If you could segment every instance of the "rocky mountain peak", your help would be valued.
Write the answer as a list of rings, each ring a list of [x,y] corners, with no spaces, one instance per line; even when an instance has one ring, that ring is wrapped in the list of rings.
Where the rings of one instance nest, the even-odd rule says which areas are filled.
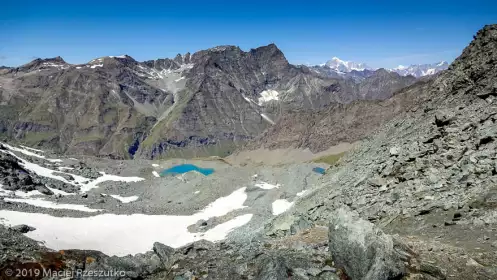
[[[183,55],[178,53],[172,61],[179,65],[187,64],[191,62],[191,55],[188,51],[187,53]]]
[[[384,68],[381,68],[377,70],[374,72],[378,75],[387,75],[391,73]]]
[[[227,67],[227,69],[231,69],[240,67],[239,63],[242,61],[250,68],[261,70],[266,73],[270,70],[268,65],[270,65],[275,72],[279,71],[290,65],[281,50],[274,44],[269,44],[269,45],[256,48],[246,52],[242,50],[237,46],[220,46],[197,52],[191,55],[190,62],[202,68],[202,65],[207,65],[214,66],[214,68],[220,68]]]
[[[44,58],[46,59],[37,58],[30,62],[26,64],[19,67],[18,70],[25,72],[28,72],[36,70],[51,68],[57,68],[62,69],[67,68],[67,63],[59,56],[52,58]]]
[[[241,50],[238,46],[232,45],[222,45],[214,47],[213,47],[206,50],[204,51],[208,52],[213,53],[218,53],[234,51],[241,51]],[[201,50],[200,52],[202,52]]]
[[[289,63],[282,51],[274,44],[269,44],[269,45],[256,48],[249,51],[249,56],[255,59],[259,65],[271,64],[275,67],[278,67],[280,70],[289,67]]]
[[[61,56],[57,56],[57,57],[45,59],[44,61],[49,62],[55,62],[60,63],[67,64]]]
[[[190,63],[191,57],[191,56],[190,52],[187,52],[184,57],[184,62],[186,63]]]
[[[183,56],[181,54],[177,54],[175,58],[173,59],[176,63],[181,64],[183,63]]]
[[[438,77],[436,83],[440,91],[445,91],[453,93],[461,92],[474,94],[480,97],[485,98],[491,95],[497,95],[497,84],[495,80],[497,77],[497,69],[495,66],[497,59],[497,24],[486,26],[478,32],[471,43],[466,47],[462,53],[449,67],[447,71]]]
[[[261,46],[253,50],[259,51],[274,52],[281,52],[281,51],[277,46],[276,44],[272,43],[265,46]]]
[[[473,66],[477,62],[481,63],[483,67],[490,67],[494,65],[497,57],[497,23],[492,25],[487,25],[482,29],[474,36],[474,40],[466,47],[462,53],[454,62],[449,69],[456,69],[462,66]],[[473,69],[465,69],[469,75]]]
[[[121,55],[117,56],[107,56],[93,59],[87,63],[91,68],[97,68],[104,67],[109,68],[107,67],[113,68],[118,67],[132,67],[138,64],[138,63],[135,59],[128,55]]]
[[[109,56],[109,58],[115,61],[116,61],[121,64],[128,66],[136,65],[138,62],[132,57],[128,55],[122,55],[120,56]]]

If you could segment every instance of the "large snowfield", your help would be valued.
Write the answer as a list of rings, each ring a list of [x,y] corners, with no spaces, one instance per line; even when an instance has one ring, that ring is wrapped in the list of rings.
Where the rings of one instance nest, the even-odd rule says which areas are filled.
[[[42,208],[59,209],[78,211],[96,214],[89,217],[63,217],[40,213],[35,213],[6,210],[0,210],[0,222],[7,225],[27,224],[37,229],[26,234],[29,237],[42,242],[49,248],[56,249],[85,249],[98,250],[109,255],[121,256],[146,252],[150,250],[154,242],[160,242],[172,247],[179,247],[201,239],[212,241],[219,241],[225,239],[230,232],[250,222],[254,214],[239,214],[203,232],[191,232],[187,229],[201,220],[207,220],[217,217],[222,217],[237,210],[249,208],[243,204],[247,201],[246,187],[241,187],[225,197],[221,197],[209,204],[202,210],[192,215],[157,215],[135,214],[126,215],[109,213],[102,209],[95,209],[79,204],[58,203],[48,199],[38,191],[25,192],[4,190],[0,184],[0,195],[7,201],[27,204]],[[69,173],[72,168],[60,166],[61,159],[49,159],[42,155],[43,151],[23,146],[18,147],[2,144],[10,150],[1,152],[8,153],[17,158],[24,167],[38,175],[58,180],[70,184],[79,183],[81,194],[99,187],[100,183],[107,181],[126,182],[139,182],[146,179],[138,177],[124,177],[99,172],[103,175],[93,180]],[[281,214],[289,209],[294,203],[283,199],[279,199],[273,202],[272,209],[273,215]],[[56,164],[59,172],[28,161],[14,152],[48,161]],[[105,194],[123,203],[132,203],[140,198],[136,195],[130,196],[122,196],[118,194]],[[279,188],[281,184],[272,184],[260,181],[254,186],[266,191]],[[69,181],[53,172],[69,174],[74,177],[74,181]],[[57,195],[75,195],[63,191],[51,189]]]

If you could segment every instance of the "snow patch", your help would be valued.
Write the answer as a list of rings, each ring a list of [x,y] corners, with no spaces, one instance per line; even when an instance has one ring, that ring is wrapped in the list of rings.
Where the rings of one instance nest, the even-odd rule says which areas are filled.
[[[266,90],[260,93],[261,97],[258,98],[259,104],[260,105],[261,105],[266,102],[268,102],[274,100],[279,100],[279,96],[278,98],[279,93],[275,90]]]
[[[109,195],[112,197],[122,202],[123,203],[129,203],[135,201],[140,197],[136,196],[123,197],[119,195]]]
[[[27,161],[22,158],[19,157],[12,152],[8,151],[9,152],[1,151],[0,152],[2,152],[7,153],[15,157],[20,161],[21,161],[21,165],[25,168],[31,171],[32,171],[38,175],[41,176],[54,179],[70,184],[75,185],[75,183],[71,182],[60,176],[52,174],[55,171],[38,165]],[[80,176],[75,175],[67,173],[66,174],[72,175],[76,182],[77,181],[87,181],[87,179]]]
[[[57,168],[61,171],[71,170],[74,170],[74,168],[68,167],[59,167]]]
[[[138,177],[124,177],[113,175],[107,174],[103,172],[99,172],[103,176],[99,177],[93,181],[85,185],[81,186],[81,190],[82,192],[86,192],[94,188],[95,188],[99,187],[97,185],[101,183],[106,181],[125,182],[137,182],[145,180],[144,178]]]
[[[25,197],[23,198],[39,195],[43,195],[42,193],[37,190],[34,190],[29,192],[25,192],[18,190],[14,191],[3,189],[1,184],[0,186],[0,196],[4,197],[6,196],[10,196]]]
[[[262,113],[260,114],[262,118],[263,118],[267,121],[273,125],[275,124],[274,121],[269,118],[266,114]]]
[[[160,177],[159,173],[156,171],[152,171],[152,173],[155,177],[159,178],[157,177]]]
[[[84,205],[72,204],[58,204],[51,201],[44,200],[39,198],[24,198],[20,199],[14,198],[4,198],[5,201],[15,202],[19,203],[23,203],[35,206],[44,208],[57,209],[64,209],[80,211],[87,212],[94,212],[103,211],[100,209],[91,209]]]
[[[280,186],[280,184],[273,185],[265,182],[259,182],[261,183],[256,183],[255,186],[260,188],[263,189],[267,190],[277,188],[281,187]]]
[[[53,63],[47,62],[46,62],[42,64],[43,66],[50,67],[55,67],[60,69],[64,69],[68,68],[67,66],[60,64]]]
[[[247,102],[252,103],[256,105],[260,105],[259,106],[261,105],[255,102],[255,101],[249,98],[242,94],[242,96]]]
[[[2,152],[10,154],[18,159],[23,167],[37,174],[37,175],[61,181],[68,184],[80,186],[81,192],[86,192],[94,188],[97,188],[99,184],[106,181],[127,182],[136,182],[145,180],[144,178],[138,177],[124,177],[113,175],[107,174],[103,172],[100,172],[101,176],[96,179],[92,181],[90,179],[77,175],[63,172],[59,171],[55,171],[27,161],[10,151],[4,151],[0,150]],[[54,175],[53,172],[58,172],[70,175],[74,178],[74,181],[69,181],[62,177],[58,175]],[[3,145],[10,149],[12,148],[8,145]]]
[[[42,150],[37,149],[21,145],[19,146],[25,149],[40,153],[44,153],[44,151]]]
[[[302,190],[302,191],[297,193],[296,196],[300,197],[304,195],[306,192],[307,194],[307,190]]]
[[[75,193],[68,193],[64,191],[56,189],[50,187],[46,187],[50,190],[56,195],[66,196],[71,195],[75,195]]]
[[[273,215],[278,215],[287,211],[293,204],[293,202],[290,202],[285,199],[278,199],[272,203],[272,211]]]
[[[1,144],[10,150],[22,153],[22,154],[38,158],[46,160],[52,162],[62,162],[62,160],[58,159],[47,159],[45,156],[37,154],[27,149],[31,149],[32,148],[25,149],[28,147],[20,146],[25,148],[20,148],[14,147],[4,143],[0,142],[0,144]]]
[[[37,229],[25,235],[39,241],[44,241],[47,247],[58,250],[70,248],[75,249],[98,250],[109,255],[124,256],[130,254],[142,253],[150,250],[154,242],[159,242],[177,248],[198,240],[203,239],[213,242],[223,240],[233,230],[248,223],[252,218],[253,214],[245,214],[218,225],[202,234],[189,232],[187,227],[202,219],[206,220],[210,218],[223,216],[235,210],[245,208],[243,204],[247,197],[244,187],[225,197],[221,197],[210,204],[203,210],[195,214],[188,216],[149,215],[139,214],[126,215],[104,214],[83,218],[63,217],[56,217],[45,214],[35,213],[28,213],[6,210],[0,210],[0,220],[9,225],[27,224]]]

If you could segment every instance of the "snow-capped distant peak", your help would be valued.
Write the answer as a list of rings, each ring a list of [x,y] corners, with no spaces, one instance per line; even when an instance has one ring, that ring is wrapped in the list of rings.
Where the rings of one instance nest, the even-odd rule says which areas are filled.
[[[408,67],[400,65],[396,68],[390,69],[390,71],[395,72],[403,76],[411,75],[417,78],[430,75],[433,75],[448,68],[448,64],[446,61],[442,61],[438,63],[428,64],[417,64],[408,66]]]
[[[441,61],[438,65],[437,63],[437,66],[441,66],[449,64],[445,61]]]
[[[109,58],[127,58],[127,55],[120,55],[118,56],[109,56]]]
[[[367,70],[374,71],[379,68],[370,68],[367,64],[341,60],[339,57],[334,57],[324,64],[309,67],[316,73],[332,77],[342,76],[347,75],[353,71],[364,72]],[[384,68],[388,71],[397,73],[402,76],[406,76],[411,75],[417,78],[425,76],[437,74],[439,72],[448,69],[449,63],[445,61],[441,61],[433,64],[414,64],[409,66],[399,65],[397,67],[390,69]]]
[[[350,61],[344,61],[337,57],[333,57],[332,59],[325,63],[325,67],[327,67],[337,72],[346,73],[350,72],[354,70],[358,71],[371,70],[369,66],[364,63],[358,63]]]

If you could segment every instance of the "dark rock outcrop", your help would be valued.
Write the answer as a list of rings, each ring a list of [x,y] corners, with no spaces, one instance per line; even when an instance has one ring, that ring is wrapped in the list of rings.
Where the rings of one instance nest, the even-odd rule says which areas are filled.
[[[20,233],[27,233],[31,231],[36,230],[35,228],[24,224],[20,225],[18,225],[11,227],[11,229]]]

